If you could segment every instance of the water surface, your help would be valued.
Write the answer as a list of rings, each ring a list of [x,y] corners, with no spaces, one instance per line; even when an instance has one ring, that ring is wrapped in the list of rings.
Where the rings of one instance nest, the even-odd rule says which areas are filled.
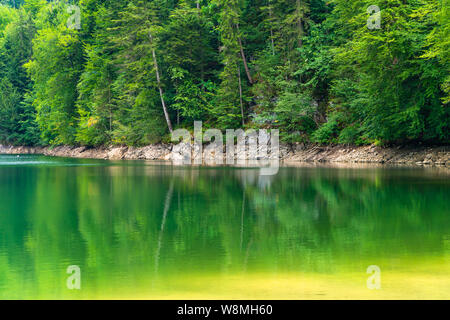
[[[0,155],[0,299],[96,299],[115,298],[138,299],[307,299],[450,298],[450,235],[449,174],[445,169],[378,167],[358,168],[284,167],[273,177],[260,177],[258,169],[221,167],[181,167],[142,161],[112,161],[53,158],[41,156],[23,156]],[[81,272],[81,290],[68,290],[66,283],[69,276],[66,271],[69,265],[79,265]],[[381,269],[381,289],[368,290],[366,269],[373,264]]]

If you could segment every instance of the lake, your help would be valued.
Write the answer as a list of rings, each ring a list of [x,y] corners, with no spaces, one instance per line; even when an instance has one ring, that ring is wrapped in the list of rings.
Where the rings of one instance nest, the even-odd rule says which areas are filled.
[[[255,168],[174,166],[159,162],[131,161],[113,161],[55,158],[33,155],[0,155],[0,299],[392,299],[450,299],[450,182],[448,169],[365,166],[344,168],[306,165],[282,167],[276,176],[259,176],[259,170]],[[79,266],[80,289],[68,289],[68,266]]]

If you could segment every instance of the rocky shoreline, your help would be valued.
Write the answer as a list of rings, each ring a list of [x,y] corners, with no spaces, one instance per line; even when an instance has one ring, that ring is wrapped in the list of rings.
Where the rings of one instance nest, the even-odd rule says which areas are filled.
[[[430,147],[410,146],[381,147],[377,146],[328,146],[296,144],[288,145],[283,143],[280,147],[280,159],[285,163],[294,162],[347,163],[367,163],[421,165],[450,166],[450,146],[445,146]],[[0,145],[0,154],[41,154],[51,156],[98,159],[121,160],[173,160],[177,147],[169,144],[157,144],[143,147],[119,147],[115,146],[98,148],[76,147],[67,146],[43,147],[8,146]]]

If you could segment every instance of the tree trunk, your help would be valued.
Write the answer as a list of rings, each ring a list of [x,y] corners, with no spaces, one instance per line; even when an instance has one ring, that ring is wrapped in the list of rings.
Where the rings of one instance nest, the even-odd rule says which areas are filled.
[[[241,40],[239,28],[239,24],[236,25],[236,26],[238,34],[238,40],[240,48],[241,55],[244,65],[245,70],[250,84],[253,84],[253,80],[250,74],[249,68],[248,67],[247,62],[243,48],[242,42]]]
[[[237,66],[238,76],[239,91],[240,97],[240,105],[242,121],[242,126],[246,125],[245,124],[244,117],[243,100],[242,93],[242,89],[241,76],[239,66]]]
[[[163,109],[165,117],[170,133],[174,132],[173,131],[172,125],[166,106],[163,94],[163,92],[161,84],[159,71],[155,50],[153,46],[153,39],[151,34],[149,30],[149,36],[152,47],[152,53],[155,69],[160,96]]]

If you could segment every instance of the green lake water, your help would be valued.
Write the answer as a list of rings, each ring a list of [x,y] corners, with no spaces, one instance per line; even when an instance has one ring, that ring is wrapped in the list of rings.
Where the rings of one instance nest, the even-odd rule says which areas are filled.
[[[250,168],[212,167],[183,167],[154,162],[86,160],[29,156],[0,155],[0,299],[313,299],[330,299],[427,298],[450,299],[450,182],[448,169],[387,167],[334,168],[327,167],[282,167],[276,176],[259,176],[259,170]],[[67,287],[67,267],[78,265],[81,272],[81,288],[72,290]],[[380,289],[369,289],[367,268],[372,265],[380,267]]]

